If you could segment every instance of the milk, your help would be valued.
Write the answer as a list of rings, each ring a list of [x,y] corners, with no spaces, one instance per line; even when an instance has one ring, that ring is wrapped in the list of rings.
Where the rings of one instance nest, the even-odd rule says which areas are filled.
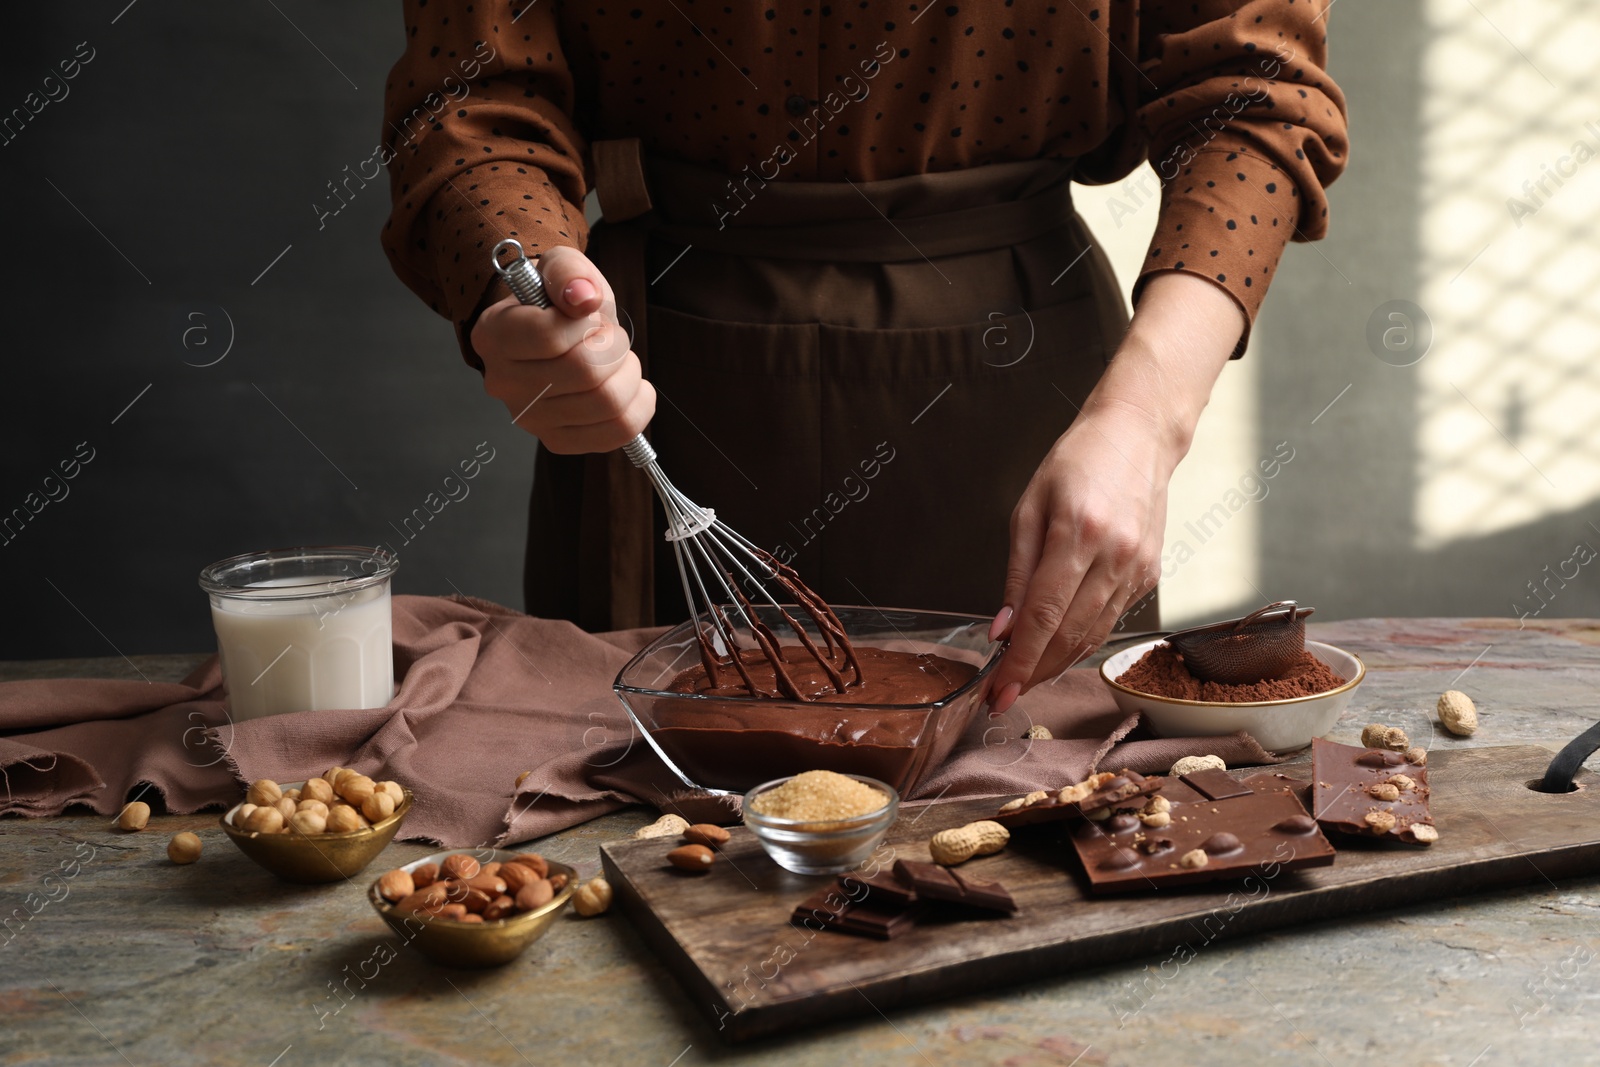
[[[237,721],[292,711],[384,707],[393,697],[392,626],[390,593],[388,580],[353,590],[341,590],[342,578],[326,582],[326,596],[274,600],[272,591],[295,585],[298,592],[316,592],[305,577],[262,580],[210,599],[232,719]]]

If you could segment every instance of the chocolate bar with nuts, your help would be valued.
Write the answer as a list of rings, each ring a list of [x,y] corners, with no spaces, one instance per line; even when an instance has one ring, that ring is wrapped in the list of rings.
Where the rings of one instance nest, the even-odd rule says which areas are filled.
[[[1009,828],[1041,822],[1077,819],[1100,811],[1111,812],[1161,788],[1164,778],[1146,777],[1126,769],[1116,773],[1104,772],[1093,775],[1083,781],[1055,791],[1038,791],[1009,802],[1001,807],[993,819]]]
[[[1283,871],[1330,865],[1334,862],[1334,850],[1288,786],[1270,786],[1216,800],[1204,798],[1166,803],[1164,810],[1157,810],[1165,796],[1154,797],[1143,813],[1118,812],[1104,819],[1085,821],[1071,836],[1095,894],[1139,892],[1253,875],[1268,881]]]
[[[1312,809],[1323,830],[1428,845],[1439,839],[1429,807],[1430,788],[1427,781],[1425,751],[1416,747],[1404,753],[1383,749],[1348,746],[1315,738],[1312,753]]]

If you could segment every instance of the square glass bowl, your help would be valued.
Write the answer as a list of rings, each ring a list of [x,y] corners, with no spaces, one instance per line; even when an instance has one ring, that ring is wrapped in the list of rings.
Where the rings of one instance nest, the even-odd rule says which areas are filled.
[[[854,645],[917,653],[930,653],[978,667],[973,678],[933,702],[900,705],[821,702],[669,692],[665,688],[682,671],[700,663],[696,632],[690,620],[674,627],[638,653],[619,673],[613,688],[632,719],[657,754],[689,788],[716,793],[743,793],[762,783],[818,768],[878,779],[905,796],[946,759],[979,710],[989,675],[1005,646],[987,639],[991,619],[967,614],[836,605],[835,612]],[[780,637],[791,632],[769,607],[758,612]],[[790,607],[791,616],[803,621],[814,640],[821,641],[805,613]],[[737,638],[754,648],[743,625],[734,625]]]

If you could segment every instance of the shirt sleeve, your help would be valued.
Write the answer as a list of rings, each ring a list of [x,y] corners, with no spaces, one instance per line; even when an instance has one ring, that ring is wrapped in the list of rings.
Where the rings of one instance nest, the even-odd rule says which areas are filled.
[[[515,0],[508,6],[405,0],[406,48],[386,82],[383,152],[390,174],[392,209],[380,239],[398,277],[434,310],[452,320],[466,361],[482,369],[469,341],[471,326],[490,295],[503,291],[488,261],[492,249],[501,238],[516,238],[529,254],[558,244],[583,248],[588,236],[581,205],[587,190],[584,166],[585,145],[573,122],[573,80],[564,57],[550,4]]]
[[[1229,292],[1244,312],[1247,324],[1233,355],[1241,356],[1258,310],[1288,240],[1315,241],[1326,234],[1328,211],[1325,189],[1344,168],[1347,150],[1347,118],[1343,94],[1326,73],[1328,3],[1323,0],[1210,0],[1154,3],[1146,1],[1140,61],[1142,102],[1135,118],[1148,144],[1149,159],[1163,185],[1156,230],[1135,287],[1135,298],[1151,275],[1169,270],[1198,275]]]

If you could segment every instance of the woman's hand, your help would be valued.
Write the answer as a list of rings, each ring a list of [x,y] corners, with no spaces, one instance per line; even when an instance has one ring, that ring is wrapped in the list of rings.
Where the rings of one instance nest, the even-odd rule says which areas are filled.
[[[1009,635],[1011,644],[991,683],[991,715],[1004,713],[1021,693],[1085,658],[1104,642],[1120,615],[1156,586],[1164,532],[1168,483],[1174,469],[1187,451],[1211,389],[1245,325],[1239,306],[1221,289],[1193,276],[1173,272],[1157,275],[1147,283],[1125,340],[1076,420],[1046,455],[1014,510],[1004,603],[991,628],[991,639]]]
[[[471,332],[472,345],[483,360],[485,391],[504,403],[518,425],[538,438],[542,446],[557,454],[604,452],[621,447],[646,427],[655,413],[656,396],[629,344],[628,334],[618,323],[611,286],[587,257],[573,249],[559,246],[543,252],[539,265],[553,308],[545,309],[523,305],[511,296],[484,309]]]

